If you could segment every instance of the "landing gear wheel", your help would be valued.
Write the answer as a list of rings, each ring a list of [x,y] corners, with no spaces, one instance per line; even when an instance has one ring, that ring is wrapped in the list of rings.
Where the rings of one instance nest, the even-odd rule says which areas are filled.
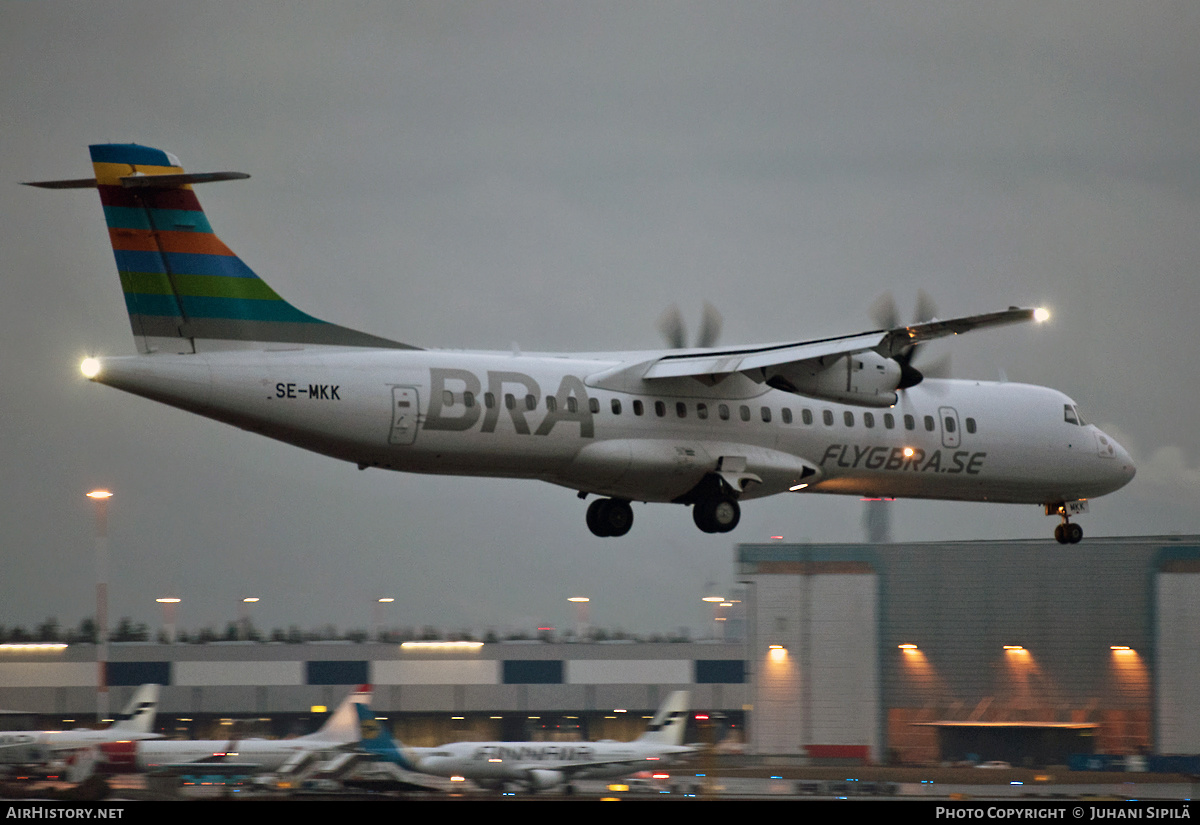
[[[598,499],[589,506],[586,515],[586,522],[589,529],[593,534],[599,537],[619,537],[628,533],[632,525],[633,519],[632,509],[628,501],[617,499]]]
[[[693,518],[698,528],[707,533],[724,533],[732,531],[740,521],[740,507],[737,501],[732,496],[724,495],[719,495],[697,501],[693,508]]]
[[[1056,527],[1054,531],[1055,539],[1061,544],[1077,544],[1082,540],[1083,534],[1081,526],[1064,520],[1064,522]]]

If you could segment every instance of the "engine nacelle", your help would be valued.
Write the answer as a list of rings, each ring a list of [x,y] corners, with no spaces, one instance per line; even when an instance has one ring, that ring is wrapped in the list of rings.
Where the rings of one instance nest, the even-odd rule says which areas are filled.
[[[902,367],[893,359],[884,357],[870,350],[834,358],[820,358],[763,368],[765,383],[776,389],[837,402],[872,407],[891,407],[898,401],[896,392],[902,381]]]
[[[530,787],[535,790],[544,790],[556,787],[564,782],[564,777],[562,773],[558,771],[540,769],[536,769],[528,772]]]

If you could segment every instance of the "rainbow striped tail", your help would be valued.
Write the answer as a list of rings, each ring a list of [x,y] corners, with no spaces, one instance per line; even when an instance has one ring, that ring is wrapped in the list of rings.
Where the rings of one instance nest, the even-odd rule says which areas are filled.
[[[223,349],[259,349],[271,343],[392,348],[412,348],[407,345],[331,324],[301,312],[278,295],[215,235],[193,191],[193,184],[250,177],[239,172],[185,173],[176,157],[161,150],[134,144],[102,144],[89,146],[96,179],[32,183],[45,188],[98,188],[134,335],[141,353],[163,352],[176,353]]]

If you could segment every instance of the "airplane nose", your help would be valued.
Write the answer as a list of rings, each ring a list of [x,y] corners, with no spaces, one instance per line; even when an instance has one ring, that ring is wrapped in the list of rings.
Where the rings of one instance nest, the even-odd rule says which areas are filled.
[[[1101,432],[1100,437],[1101,444],[1107,446],[1113,463],[1113,472],[1119,487],[1129,483],[1136,474],[1136,467],[1127,450],[1109,435]]]

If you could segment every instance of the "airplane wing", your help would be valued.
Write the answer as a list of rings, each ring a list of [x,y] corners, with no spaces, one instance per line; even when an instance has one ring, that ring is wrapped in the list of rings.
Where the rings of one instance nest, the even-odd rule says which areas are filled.
[[[664,355],[651,364],[642,377],[650,380],[683,377],[708,377],[740,372],[757,381],[761,381],[765,370],[820,359],[830,359],[871,350],[886,358],[892,358],[913,345],[978,329],[1030,321],[1041,317],[1039,309],[1011,307],[1004,311],[944,320],[933,320],[888,330],[881,330],[817,340],[748,347],[721,348]]]

